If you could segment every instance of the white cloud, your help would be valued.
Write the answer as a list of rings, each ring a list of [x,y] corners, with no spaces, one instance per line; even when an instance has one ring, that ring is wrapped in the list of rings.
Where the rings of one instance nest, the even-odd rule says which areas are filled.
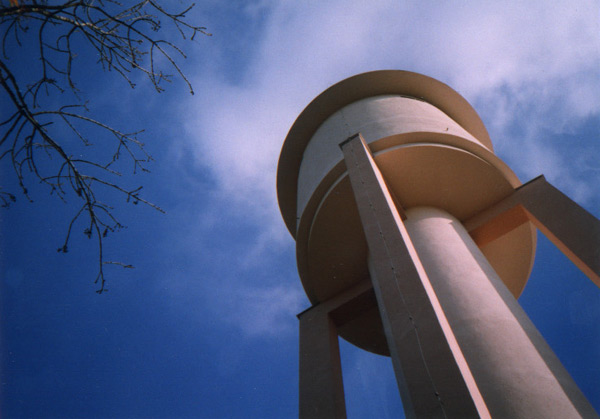
[[[242,83],[229,83],[223,78],[199,78],[204,81],[200,90],[208,93],[195,110],[197,120],[189,129],[195,134],[198,160],[213,169],[225,194],[244,211],[250,210],[278,217],[274,187],[277,158],[283,139],[296,116],[313,97],[334,82],[361,71],[384,68],[403,68],[422,72],[445,81],[476,104],[482,104],[484,116],[491,123],[499,151],[527,141],[530,151],[539,152],[540,131],[544,129],[560,133],[589,116],[598,114],[600,91],[600,54],[598,2],[554,2],[550,8],[547,2],[480,2],[424,4],[417,2],[331,2],[272,2],[260,38],[255,40],[256,51],[243,71]],[[510,125],[525,117],[529,120],[522,138],[509,137],[506,132]],[[558,156],[539,165],[548,173],[566,163]],[[527,164],[528,159],[509,152],[509,156],[517,166]],[[261,2],[259,10],[264,10],[266,2]]]

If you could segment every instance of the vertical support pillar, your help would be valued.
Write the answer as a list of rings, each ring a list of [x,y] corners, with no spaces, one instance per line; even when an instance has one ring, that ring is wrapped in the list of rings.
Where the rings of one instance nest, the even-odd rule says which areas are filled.
[[[300,321],[300,348],[299,369],[300,373],[299,386],[300,398],[299,418],[346,418],[345,402],[337,331],[334,323],[325,307],[315,306],[302,313],[298,316]]]
[[[489,413],[425,272],[411,243],[399,213],[364,140],[359,133],[339,145],[343,152],[370,253],[369,269],[402,399],[407,417],[489,417]]]

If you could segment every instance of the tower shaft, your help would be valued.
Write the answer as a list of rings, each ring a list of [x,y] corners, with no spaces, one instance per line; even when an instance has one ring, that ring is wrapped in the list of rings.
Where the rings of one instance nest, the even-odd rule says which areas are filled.
[[[395,202],[364,141],[359,134],[342,145],[349,175],[369,248],[369,270],[405,409],[410,416],[423,417],[549,417],[564,418],[595,415],[594,411],[557,358],[459,221],[445,211],[434,208],[414,208],[404,214],[399,202]]]
[[[557,418],[595,417],[595,413],[572,379],[516,300],[495,272],[461,223],[445,211],[432,208],[416,208],[407,211],[406,229],[421,261],[474,380],[488,410],[492,417],[528,418],[532,417]]]

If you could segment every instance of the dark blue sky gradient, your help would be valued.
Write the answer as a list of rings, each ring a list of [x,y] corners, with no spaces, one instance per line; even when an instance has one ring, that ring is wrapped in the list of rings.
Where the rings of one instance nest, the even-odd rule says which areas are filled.
[[[540,173],[599,217],[600,110],[594,93],[599,92],[600,54],[572,61],[566,49],[553,49],[547,38],[585,47],[589,10],[598,11],[598,5],[581,2],[576,10],[565,4],[549,11],[543,2],[525,6],[484,6],[439,12],[427,6],[357,4],[307,5],[250,2],[224,5],[212,1],[199,6],[194,16],[215,35],[184,46],[190,57],[183,66],[195,86],[196,96],[189,96],[182,81],[176,81],[159,95],[142,79],[134,91],[115,75],[101,73],[89,55],[79,58],[80,84],[95,114],[117,127],[146,128],[147,149],[156,159],[149,174],[130,176],[131,165],[121,165],[128,188],[144,184],[144,196],[167,210],[164,215],[142,205],[126,204],[124,197],[108,194],[125,229],[106,238],[106,259],[132,263],[136,269],[106,268],[108,293],[97,296],[93,282],[97,272],[96,242],[84,236],[85,223],[76,224],[68,254],[57,253],[76,207],[76,197],[68,195],[65,205],[49,195],[48,190],[30,179],[29,187],[34,204],[17,194],[18,201],[7,210],[0,208],[0,415],[4,418],[222,418],[280,418],[297,416],[298,346],[296,314],[309,306],[297,276],[294,245],[275,207],[275,165],[286,131],[303,107],[330,84],[361,71],[389,68],[415,70],[444,81],[464,95],[482,115],[498,154],[525,182]],[[596,409],[600,410],[600,291],[539,233],[535,269],[519,301]],[[350,418],[397,417],[403,414],[389,358],[363,353],[342,340],[341,347],[348,412]],[[19,192],[10,167],[0,161],[1,186]],[[36,63],[25,64],[35,53],[23,48],[17,66],[25,72]],[[510,25],[529,13],[539,15],[535,25]],[[111,139],[95,136],[98,148],[107,157]],[[582,111],[567,102],[575,88],[582,104]],[[547,56],[566,67],[535,66]],[[72,154],[94,152],[72,142],[68,146]],[[5,99],[0,93],[0,114],[7,115]],[[562,31],[560,24],[573,21],[572,31]],[[600,52],[598,36],[592,49]]]

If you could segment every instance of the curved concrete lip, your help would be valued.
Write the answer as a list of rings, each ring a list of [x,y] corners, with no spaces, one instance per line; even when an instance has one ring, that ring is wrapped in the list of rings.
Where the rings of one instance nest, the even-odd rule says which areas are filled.
[[[395,94],[426,101],[440,109],[476,138],[492,152],[493,148],[487,131],[477,112],[460,94],[442,82],[420,74],[401,70],[381,70],[361,74],[348,78],[332,86],[323,92],[306,107],[293,124],[282,147],[277,170],[277,192],[280,209],[286,225],[292,236],[296,237],[297,186],[299,170],[305,148],[319,126],[330,116],[341,108],[355,101],[373,96]]]

